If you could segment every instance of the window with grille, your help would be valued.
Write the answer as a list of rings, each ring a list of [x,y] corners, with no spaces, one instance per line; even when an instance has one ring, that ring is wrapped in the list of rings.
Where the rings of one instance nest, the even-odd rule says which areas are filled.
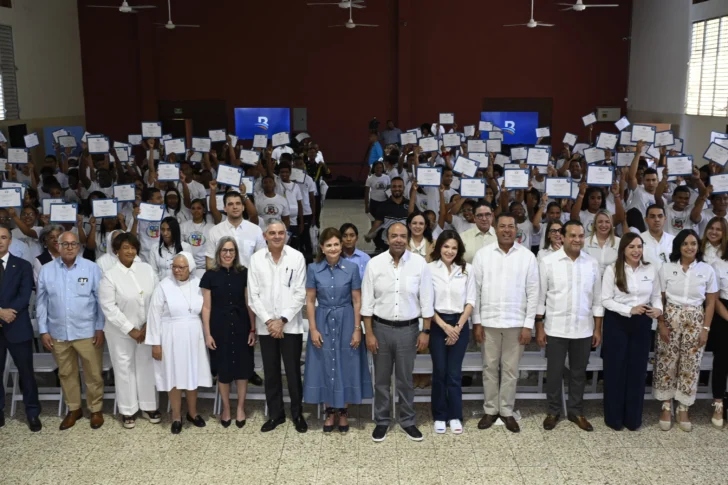
[[[19,119],[19,109],[17,92],[16,73],[12,33],[12,27],[0,24],[0,120],[6,120]]]
[[[689,62],[685,111],[689,115],[714,116],[724,117],[728,116],[728,16],[693,23],[690,58]]]

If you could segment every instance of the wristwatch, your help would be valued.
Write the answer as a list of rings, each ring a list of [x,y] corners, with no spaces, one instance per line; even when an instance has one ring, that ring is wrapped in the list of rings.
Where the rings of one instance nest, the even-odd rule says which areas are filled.
[[[288,322],[288,319],[285,317],[281,317],[282,322],[285,324],[289,323]]]
[[[421,331],[427,335],[430,335],[430,329],[428,328],[424,329]]]

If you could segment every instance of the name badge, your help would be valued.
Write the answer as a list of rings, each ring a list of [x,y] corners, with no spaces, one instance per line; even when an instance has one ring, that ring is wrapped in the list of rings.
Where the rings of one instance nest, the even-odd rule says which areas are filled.
[[[84,285],[88,282],[88,278],[78,278],[78,284],[79,282],[81,286],[86,286]]]

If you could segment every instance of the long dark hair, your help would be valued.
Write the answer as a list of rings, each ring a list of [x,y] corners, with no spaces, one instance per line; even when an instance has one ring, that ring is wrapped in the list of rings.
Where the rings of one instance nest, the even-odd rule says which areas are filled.
[[[698,249],[696,255],[695,260],[699,262],[703,262],[703,254],[698,234],[692,229],[682,229],[673,240],[672,251],[669,257],[670,261],[674,263],[680,261],[681,257],[681,246],[690,235],[694,236],[698,244]]]
[[[173,212],[175,216],[178,215],[181,209],[183,203],[182,198],[179,192],[176,188],[171,188],[165,192],[164,200],[164,204],[167,209],[169,208],[168,202],[168,198],[170,193],[174,193],[176,194],[178,199],[177,207]]]
[[[618,250],[618,256],[615,265],[615,282],[618,289],[624,293],[629,294],[627,279],[625,269],[625,250],[635,239],[639,239],[641,241],[644,251],[644,242],[641,236],[632,232],[628,232],[621,238]],[[641,260],[641,264],[650,264],[644,261],[644,254]]]
[[[443,231],[438,237],[431,255],[431,261],[436,261],[441,260],[441,250],[444,243],[449,240],[452,239],[456,241],[458,246],[457,253],[453,261],[453,263],[461,267],[463,272],[466,273],[466,262],[464,259],[465,248],[462,239],[456,231],[447,229]]]
[[[179,224],[175,217],[168,216],[161,221],[160,226],[160,236],[158,252],[161,257],[162,255],[162,249],[165,245],[163,236],[161,238],[161,229],[162,225],[166,223],[171,231],[176,254],[183,251],[181,240],[181,232]]]
[[[406,223],[408,234],[408,241],[412,236],[411,231],[409,226],[413,219],[417,216],[423,217],[425,224],[425,228],[423,233],[423,237],[430,243],[434,242],[433,241],[432,236],[432,232],[429,227],[428,219],[424,213],[418,210],[414,210],[407,218]]]
[[[563,227],[564,223],[559,220],[550,220],[547,224],[546,228],[546,232],[544,241],[544,245],[543,249],[548,249],[552,247],[550,232],[553,225],[558,225]]]

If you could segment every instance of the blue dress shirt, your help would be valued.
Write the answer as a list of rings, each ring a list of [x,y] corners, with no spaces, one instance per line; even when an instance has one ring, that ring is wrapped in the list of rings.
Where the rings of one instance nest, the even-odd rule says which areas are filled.
[[[345,252],[342,251],[342,257],[352,262],[358,266],[360,276],[360,280],[364,280],[363,279],[364,272],[367,265],[371,258],[369,255],[362,251],[357,248],[356,247],[354,252],[351,256],[347,256]]]
[[[36,308],[39,333],[50,333],[51,337],[57,340],[70,341],[94,337],[95,331],[104,329],[104,317],[98,302],[98,291],[101,278],[101,271],[97,264],[78,256],[71,268],[67,267],[60,257],[42,267],[38,279]]]
[[[380,143],[376,141],[371,148],[369,155],[369,159],[368,161],[370,166],[374,164],[377,161],[384,156],[383,149]]]

